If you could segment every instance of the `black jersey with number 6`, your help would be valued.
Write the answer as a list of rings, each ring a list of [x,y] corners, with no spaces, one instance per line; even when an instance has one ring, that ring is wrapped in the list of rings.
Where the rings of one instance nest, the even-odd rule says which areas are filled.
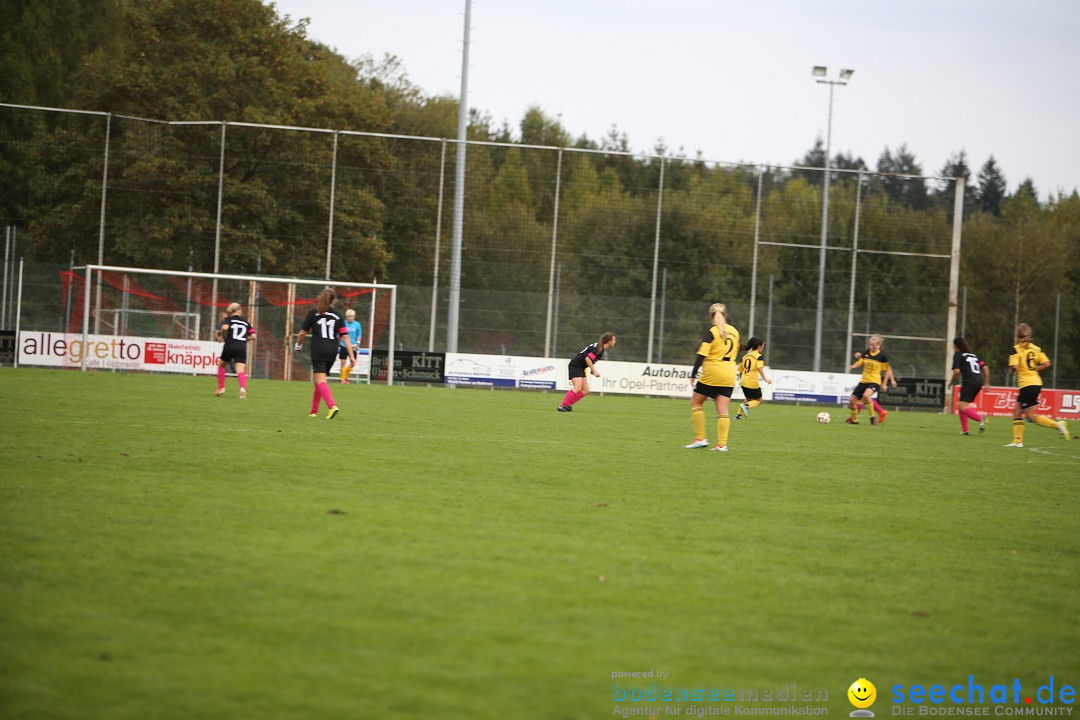
[[[301,327],[312,336],[311,352],[312,358],[336,358],[339,343],[342,335],[347,335],[348,331],[344,319],[332,307],[323,313],[318,313],[314,307],[306,317]]]

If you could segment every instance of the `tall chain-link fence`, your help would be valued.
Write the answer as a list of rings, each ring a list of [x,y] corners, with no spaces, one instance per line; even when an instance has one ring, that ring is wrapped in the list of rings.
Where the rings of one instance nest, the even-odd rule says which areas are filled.
[[[462,212],[458,351],[565,357],[608,330],[619,334],[617,359],[691,363],[710,303],[723,302],[744,338],[761,337],[769,364],[794,369],[842,370],[872,332],[886,336],[886,351],[901,375],[941,375],[948,348],[950,265],[958,209],[956,180],[832,169],[827,217],[823,207],[824,169],[723,163],[586,148],[556,148],[485,142],[466,143],[465,203]],[[89,263],[181,270],[386,282],[398,285],[398,348],[445,350],[454,223],[454,168],[460,144],[452,140],[226,122],[172,123],[111,115],[0,105],[0,188],[5,236],[5,292],[10,298],[15,258],[27,258],[23,329],[62,329],[62,272]],[[817,303],[823,255],[824,278],[820,314]]]

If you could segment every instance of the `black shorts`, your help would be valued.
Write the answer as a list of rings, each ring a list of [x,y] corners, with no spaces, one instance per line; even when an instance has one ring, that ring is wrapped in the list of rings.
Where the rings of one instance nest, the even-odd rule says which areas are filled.
[[[225,364],[234,363],[241,363],[246,364],[247,360],[247,347],[246,343],[239,345],[226,343],[223,347],[220,358]]]
[[[852,393],[852,396],[861,400],[866,390],[871,389],[876,392],[880,391],[880,385],[876,383],[864,383],[860,382],[855,388]]]
[[[721,396],[730,398],[734,389],[733,386],[715,386],[703,384],[700,381],[695,384],[694,392],[705,396],[711,399],[715,399]]]
[[[969,403],[973,402],[982,388],[981,378],[978,382],[962,382],[959,393],[959,401]]]
[[[579,365],[572,363],[568,365],[568,376],[571,380],[577,377],[583,378],[586,377],[586,367],[583,365]]]
[[[317,356],[313,355],[311,361],[312,371],[315,373],[322,373],[326,374],[330,373],[332,367],[337,359],[336,355]]]
[[[762,392],[760,388],[750,388],[742,386],[743,393],[746,400],[762,400]]]
[[[348,349],[344,346],[339,346],[338,358],[342,360],[348,360],[349,356]]]
[[[1025,410],[1034,407],[1038,405],[1038,398],[1042,388],[1042,385],[1030,385],[1019,389],[1017,401],[1020,405],[1021,409]]]

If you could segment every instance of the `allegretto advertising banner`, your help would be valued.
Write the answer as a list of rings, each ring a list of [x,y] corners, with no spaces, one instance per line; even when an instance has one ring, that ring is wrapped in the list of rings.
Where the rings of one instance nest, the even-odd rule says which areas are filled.
[[[208,374],[216,373],[216,361],[221,351],[221,344],[213,341],[184,340],[108,335],[88,335],[85,343],[82,334],[72,334],[30,331],[23,331],[19,333],[18,358],[19,365],[38,365],[56,367],[81,367],[84,358],[88,369],[138,370],[145,371]]]

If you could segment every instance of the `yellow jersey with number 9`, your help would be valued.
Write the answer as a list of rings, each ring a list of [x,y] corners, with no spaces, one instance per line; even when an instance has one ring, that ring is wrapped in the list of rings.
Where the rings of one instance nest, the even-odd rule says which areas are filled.
[[[1049,359],[1039,346],[1027,342],[1027,344],[1013,346],[1016,351],[1009,359],[1009,366],[1016,369],[1018,382],[1018,387],[1022,388],[1031,385],[1043,385],[1037,366],[1049,361]]]
[[[737,354],[740,348],[740,335],[737,329],[728,323],[725,335],[721,336],[718,326],[710,325],[704,332],[697,354],[704,357],[699,381],[706,385],[721,387],[734,387],[736,378]]]

